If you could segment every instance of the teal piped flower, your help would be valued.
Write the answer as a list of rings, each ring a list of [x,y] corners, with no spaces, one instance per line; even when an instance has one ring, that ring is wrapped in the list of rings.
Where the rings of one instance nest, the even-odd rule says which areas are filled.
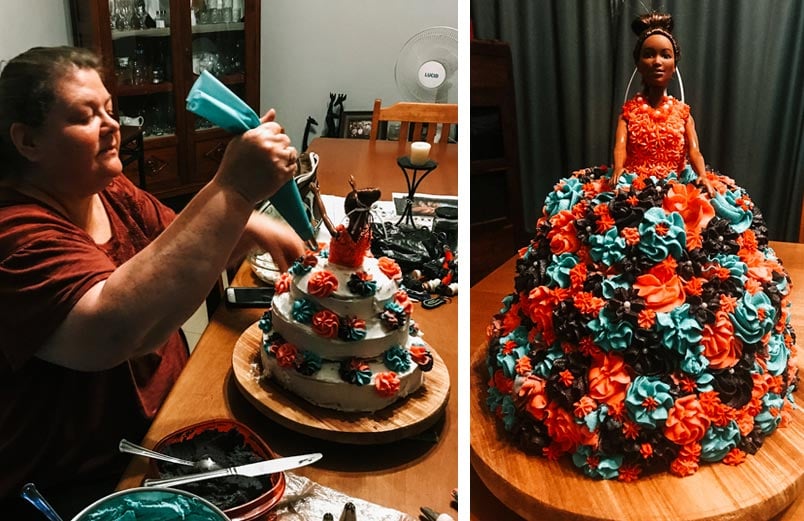
[[[622,455],[607,456],[602,453],[594,453],[589,446],[582,445],[573,453],[572,458],[574,464],[584,472],[588,476],[597,479],[615,479],[619,474],[619,469],[622,464]]]
[[[264,312],[259,320],[258,325],[259,329],[264,332],[267,333],[272,330],[272,318],[270,310]]]
[[[783,374],[786,370],[790,352],[784,341],[784,335],[777,333],[771,335],[768,345],[768,358],[766,362],[766,366],[769,373],[775,376]]]
[[[722,427],[711,425],[701,441],[701,459],[710,462],[720,461],[733,449],[737,446],[741,439],[741,434],[738,426],[736,422],[732,420],[726,426]]]
[[[590,255],[596,262],[601,262],[608,266],[612,266],[625,258],[626,243],[624,238],[619,235],[617,227],[612,227],[603,234],[594,234],[589,237]]]
[[[703,375],[709,365],[709,360],[703,355],[703,347],[698,345],[689,346],[680,364],[680,369],[686,373],[697,377]]]
[[[296,260],[288,270],[289,273],[293,275],[300,276],[310,272],[313,266],[306,265],[299,260]]]
[[[678,175],[678,179],[681,183],[688,184],[692,182],[698,178],[697,174],[695,173],[690,164],[687,164],[680,174]]]
[[[632,382],[628,389],[625,401],[626,407],[634,421],[641,426],[656,430],[657,424],[663,425],[668,416],[669,409],[673,406],[674,400],[670,393],[670,386],[657,378],[645,376],[637,376]]]
[[[705,392],[709,392],[714,390],[714,386],[711,384],[714,380],[714,376],[708,372],[704,372],[697,376],[696,383],[696,388],[699,393]]]
[[[690,305],[685,303],[669,312],[656,314],[656,329],[662,335],[663,345],[675,351],[680,354],[684,354],[690,347],[698,345],[701,341],[702,337],[703,327],[699,321],[689,314]]]
[[[562,211],[571,210],[583,197],[584,192],[582,183],[576,177],[569,177],[555,187],[554,191],[550,192],[547,197],[545,203],[545,210],[548,216],[552,216]]]
[[[322,365],[322,359],[317,353],[310,351],[302,351],[300,354],[301,363],[297,368],[298,372],[305,375],[310,376],[314,374],[320,370]]]
[[[729,314],[733,324],[736,336],[746,343],[751,344],[758,342],[761,338],[771,330],[775,321],[776,313],[770,300],[766,293],[759,291],[752,295],[748,291],[738,300],[738,304],[734,312]]]
[[[509,350],[504,347],[498,351],[496,356],[498,365],[503,371],[504,375],[509,378],[515,377],[515,368],[517,360],[522,357],[527,355],[530,349],[526,339],[516,335],[516,329],[512,333],[500,339],[500,345],[505,346],[512,343],[515,346]],[[516,328],[520,330],[525,328]]]
[[[715,210],[717,216],[722,218],[730,223],[732,228],[740,235],[750,227],[753,220],[753,212],[749,209],[744,209],[737,201],[745,196],[740,188],[735,190],[728,191],[724,194],[718,194],[710,201]]]
[[[602,293],[605,299],[609,299],[613,298],[616,289],[621,288],[629,289],[631,287],[631,283],[622,275],[615,275],[613,276],[608,276],[602,283]]]
[[[344,381],[356,385],[361,386],[369,384],[371,379],[372,374],[368,364],[358,359],[348,359],[341,362],[339,369],[339,374]]]
[[[660,262],[670,255],[677,259],[682,257],[686,244],[686,230],[682,215],[676,212],[666,213],[661,207],[653,207],[645,212],[643,219],[638,228],[640,239],[638,247],[640,252],[653,262]]]
[[[390,301],[385,304],[384,309],[390,311],[395,314],[404,314],[404,308],[398,303],[394,301]]]
[[[748,266],[737,257],[739,256],[733,255],[718,254],[710,257],[710,261],[715,263],[728,270],[730,277],[739,281],[744,284],[747,278]]]
[[[501,405],[502,420],[505,431],[510,431],[512,430],[516,420],[516,408],[512,396],[504,396]]]
[[[291,313],[293,319],[302,324],[311,324],[312,318],[316,311],[315,305],[311,301],[301,298],[293,302]]]
[[[488,387],[488,394],[486,400],[486,404],[489,410],[494,413],[502,406],[502,402],[505,397],[496,387]]]
[[[556,343],[551,346],[545,354],[545,358],[533,367],[532,373],[543,378],[547,378],[552,370],[554,361],[564,356],[564,352],[559,343]]]
[[[510,310],[512,303],[513,305],[514,294],[509,294],[503,298],[501,302],[503,307],[500,310],[500,314],[505,314]]]
[[[577,256],[571,253],[563,253],[558,256],[554,255],[551,262],[548,266],[546,271],[547,275],[552,281],[551,287],[570,288],[570,271],[574,266],[578,264],[579,260]]]
[[[354,342],[362,340],[366,337],[367,333],[366,324],[364,320],[354,317],[345,317],[340,320],[338,335],[341,339],[348,342]]]
[[[598,317],[588,322],[587,327],[594,333],[593,338],[596,344],[606,351],[622,351],[628,348],[631,344],[633,337],[634,327],[628,320],[618,320],[608,309],[604,308],[599,313]]]
[[[762,410],[755,418],[755,426],[758,427],[763,434],[768,435],[776,429],[781,421],[781,416],[779,413],[784,403],[782,398],[777,394],[769,392],[762,397]]]
[[[605,421],[608,415],[608,405],[602,404],[597,408],[593,410],[583,417],[583,422],[586,426],[590,432],[595,432],[600,424]]]
[[[399,345],[394,345],[384,353],[384,364],[388,369],[397,373],[402,373],[408,370],[411,365],[411,361],[410,354],[408,350]]]

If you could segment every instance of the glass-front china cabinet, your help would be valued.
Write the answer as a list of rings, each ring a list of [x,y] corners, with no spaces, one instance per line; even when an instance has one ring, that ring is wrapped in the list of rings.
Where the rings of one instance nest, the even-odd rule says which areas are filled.
[[[123,126],[142,128],[145,157],[141,175],[136,161],[128,164],[123,171],[134,182],[161,198],[193,193],[211,178],[217,168],[231,135],[185,110],[185,97],[201,71],[206,70],[213,74],[258,112],[259,106],[259,54],[260,0],[71,0],[71,14],[75,45],[93,48],[101,54],[106,70],[105,84],[114,98],[115,109]]]

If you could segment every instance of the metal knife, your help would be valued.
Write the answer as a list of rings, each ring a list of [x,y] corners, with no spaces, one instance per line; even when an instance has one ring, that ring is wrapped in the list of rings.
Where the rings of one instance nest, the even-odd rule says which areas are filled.
[[[275,459],[194,474],[162,479],[146,479],[142,484],[147,487],[166,487],[228,476],[237,476],[235,475],[254,477],[288,470],[312,464],[322,458],[321,452]]]

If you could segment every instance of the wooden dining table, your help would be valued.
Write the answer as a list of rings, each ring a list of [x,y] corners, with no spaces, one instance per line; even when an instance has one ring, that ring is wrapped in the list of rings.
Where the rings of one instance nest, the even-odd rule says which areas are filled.
[[[486,328],[492,316],[499,312],[502,298],[512,291],[517,256],[513,256],[489,275],[470,288],[470,341],[473,354],[485,348]],[[793,282],[791,298],[792,304],[792,323],[799,336],[804,329],[804,244],[780,242],[771,242],[770,244],[788,272]],[[470,507],[470,520],[475,521],[518,521],[524,519],[514,511],[518,508],[513,505],[508,505],[490,490],[476,469],[472,468],[470,475],[471,500]],[[789,506],[772,518],[772,521],[804,521],[804,495],[800,494]],[[804,360],[799,354],[799,366],[804,372]],[[796,393],[801,408],[802,390]],[[556,486],[554,482],[546,486]],[[804,460],[799,465],[804,466]]]
[[[324,453],[323,460],[293,472],[352,497],[378,504],[417,517],[422,506],[457,517],[450,491],[458,485],[458,298],[435,309],[427,310],[416,304],[412,316],[424,334],[424,339],[442,358],[449,373],[451,387],[444,414],[425,433],[390,443],[371,445],[350,445],[304,435],[274,422],[252,405],[238,388],[232,366],[233,349],[244,331],[259,319],[264,309],[230,308],[222,304],[215,311],[186,366],[141,442],[146,447],[151,448],[166,435],[195,423],[214,418],[233,419],[245,424],[262,437],[279,456],[316,452]],[[348,176],[354,176],[360,186],[377,186],[389,200],[391,192],[405,190],[404,177],[396,164],[397,156],[407,154],[406,149],[395,142],[345,139],[316,138],[308,148],[319,155],[318,177],[322,193],[343,196],[349,191]],[[426,180],[428,192],[450,195],[457,195],[457,144],[434,147],[430,157],[439,162],[438,174]],[[140,486],[148,468],[148,460],[134,456],[118,484],[118,490]],[[249,263],[245,260],[232,280],[231,286],[259,286],[265,284],[254,275]]]
[[[349,176],[354,176],[358,187],[379,187],[383,193],[383,199],[390,200],[392,192],[407,192],[405,176],[397,163],[398,158],[409,154],[410,143],[382,140],[371,141],[360,139],[316,138],[311,143],[308,150],[318,153],[320,159],[319,174],[319,182],[322,193],[343,196],[350,190],[348,183]],[[440,195],[458,195],[458,145],[451,143],[433,144],[430,151],[430,158],[439,165],[423,181],[419,187],[419,192]]]

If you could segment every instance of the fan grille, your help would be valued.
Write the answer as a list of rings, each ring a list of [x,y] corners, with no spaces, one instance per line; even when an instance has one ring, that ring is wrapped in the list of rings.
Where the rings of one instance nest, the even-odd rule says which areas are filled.
[[[425,102],[446,102],[454,85],[457,74],[458,62],[458,34],[456,29],[438,26],[426,29],[416,34],[405,43],[400,51],[395,68],[395,80],[400,91],[406,99]]]

